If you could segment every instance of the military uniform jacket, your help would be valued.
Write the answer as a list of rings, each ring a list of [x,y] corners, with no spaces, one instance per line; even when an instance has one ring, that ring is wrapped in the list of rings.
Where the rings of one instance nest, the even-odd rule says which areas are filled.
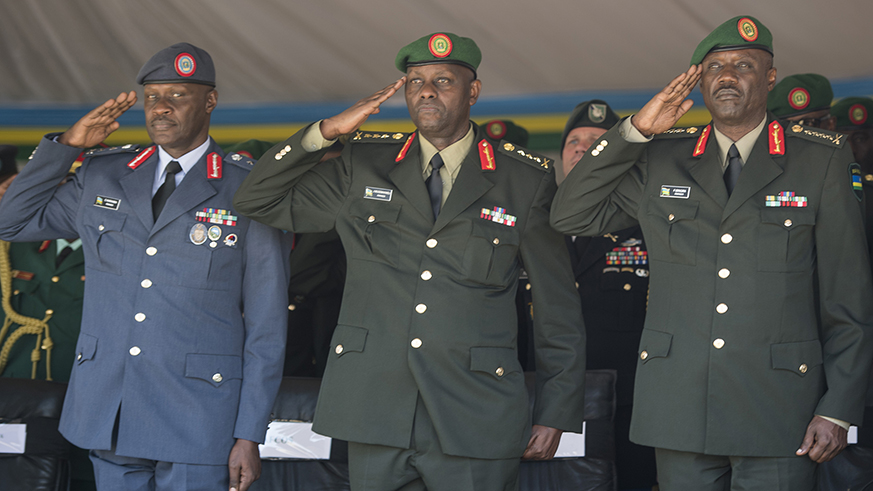
[[[841,135],[799,126],[783,128],[769,114],[768,124],[755,144],[730,198],[726,193],[716,139],[708,136],[712,128],[674,129],[646,144],[628,143],[619,133],[620,123],[604,135],[596,151],[586,154],[557,192],[551,218],[553,225],[567,234],[598,234],[640,223],[646,240],[651,274],[648,313],[639,349],[631,440],[644,445],[715,455],[792,456],[801,443],[807,426],[814,414],[860,423],[871,356],[871,321],[871,284],[860,208],[849,167],[852,156]],[[816,271],[821,299],[821,321],[817,320],[814,289]]]
[[[343,303],[319,397],[314,424],[316,432],[351,441],[408,448],[419,392],[446,454],[482,458],[517,458],[522,454],[530,435],[529,400],[517,354],[517,321],[514,301],[522,259],[535,287],[534,302],[543,314],[537,317],[538,384],[532,423],[579,432],[583,416],[584,334],[579,306],[562,237],[548,226],[548,210],[556,187],[550,161],[507,143],[470,149],[436,222],[424,182],[417,135],[358,132],[339,158],[317,163],[323,152],[306,153],[301,145],[304,129],[264,154],[236,195],[235,207],[256,220],[297,232],[320,232],[336,227],[349,261]],[[485,136],[476,126],[474,143],[482,147]]]
[[[0,204],[0,235],[5,241],[81,237],[85,260],[86,281],[81,331],[76,349],[76,358],[60,422],[61,433],[76,446],[91,449],[111,449],[114,422],[118,413],[117,454],[162,461],[225,466],[235,438],[263,442],[271,408],[281,377],[286,328],[288,250],[276,230],[234,214],[231,207],[232,194],[248,173],[248,159],[225,157],[213,142],[202,159],[189,171],[168,200],[156,224],[151,215],[151,191],[158,159],[154,146],[137,152],[135,147],[99,150],[87,157],[71,182],[57,186],[81,150],[44,139]]]

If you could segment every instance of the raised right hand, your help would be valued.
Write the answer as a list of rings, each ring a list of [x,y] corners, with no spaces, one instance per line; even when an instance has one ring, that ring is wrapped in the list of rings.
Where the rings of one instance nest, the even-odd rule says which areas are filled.
[[[342,135],[351,133],[358,129],[367,120],[370,115],[380,113],[379,106],[393,95],[400,89],[406,81],[405,75],[395,82],[370,96],[362,99],[348,109],[337,115],[322,121],[320,127],[321,133],[326,140],[332,140],[337,138]]]
[[[128,93],[121,93],[116,99],[111,99],[89,112],[64,133],[58,137],[58,142],[72,147],[83,148],[93,147],[104,141],[108,135],[118,129],[121,125],[115,120],[136,103],[137,97],[135,90]]]
[[[693,106],[693,101],[687,98],[698,82],[702,73],[701,65],[693,65],[689,69],[672,80],[669,85],[657,94],[636,114],[632,118],[631,123],[646,137],[655,134],[659,134],[674,126],[679,119]]]

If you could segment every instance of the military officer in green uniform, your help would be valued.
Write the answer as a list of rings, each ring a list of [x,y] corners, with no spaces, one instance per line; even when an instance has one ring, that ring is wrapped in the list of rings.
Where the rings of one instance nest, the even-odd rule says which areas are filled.
[[[335,227],[346,251],[348,267],[343,303],[313,422],[317,432],[348,441],[352,490],[516,490],[519,457],[546,459],[553,457],[562,431],[581,430],[585,349],[581,313],[562,236],[548,226],[548,210],[556,188],[552,160],[505,141],[494,146],[468,117],[482,86],[475,74],[482,56],[474,41],[449,33],[434,33],[401,49],[395,63],[405,76],[338,115],[309,126],[263,155],[233,200],[240,212],[265,223],[294,232],[321,232]],[[533,286],[536,315],[537,385],[533,415],[517,357],[515,295],[522,261]],[[410,134],[361,131],[360,125],[405,84],[407,106],[417,130]],[[324,150],[343,133],[353,135],[340,157],[318,163]]]
[[[690,66],[638,112],[612,128],[570,173],[556,195],[551,214],[552,224],[563,233],[595,235],[640,223],[647,242],[651,275],[647,318],[639,347],[631,441],[655,447],[661,490],[814,490],[816,464],[831,459],[846,446],[848,423],[860,424],[873,346],[873,293],[862,227],[860,175],[843,135],[796,124],[784,126],[766,111],[766,96],[776,82],[771,33],[756,19],[742,15],[723,23],[701,42],[692,57]],[[702,127],[671,128],[694,103],[686,98],[698,81],[713,122]],[[820,317],[814,304],[817,290],[820,297]]]
[[[784,119],[791,123],[795,123],[805,126],[820,128],[832,131],[836,128],[836,119],[830,113],[833,91],[829,80],[824,76],[813,73],[791,75],[785,78],[774,86],[773,90],[769,92],[767,99],[767,110],[771,112],[778,118]]]

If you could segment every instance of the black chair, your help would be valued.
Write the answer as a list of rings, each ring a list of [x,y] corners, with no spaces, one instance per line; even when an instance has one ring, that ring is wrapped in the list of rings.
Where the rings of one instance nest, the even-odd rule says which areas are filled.
[[[0,423],[25,423],[27,433],[24,454],[0,454],[0,487],[4,490],[51,491],[68,490],[70,481],[70,445],[57,430],[66,390],[66,384],[36,380],[9,378],[0,378]]]

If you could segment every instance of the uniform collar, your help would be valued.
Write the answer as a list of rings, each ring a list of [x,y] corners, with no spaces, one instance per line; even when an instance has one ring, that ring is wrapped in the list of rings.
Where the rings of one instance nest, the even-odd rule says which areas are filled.
[[[448,169],[453,181],[456,178],[461,164],[469,152],[473,144],[474,136],[473,125],[470,123],[470,128],[464,137],[440,151],[430,142],[419,133],[419,140],[421,152],[422,173],[425,179],[431,174],[430,160],[438,152],[443,160],[445,168]]]
[[[202,157],[207,151],[212,142],[211,137],[207,137],[207,140],[201,145],[187,153],[176,159],[169,155],[161,146],[157,146],[158,150],[158,164],[156,168],[156,173],[152,191],[153,196],[164,181],[166,173],[165,170],[167,165],[174,160],[180,163],[182,171],[176,174],[176,185],[178,186],[187,173]]]
[[[766,125],[768,118],[766,113],[764,117],[759,125],[735,142],[715,128],[713,123],[712,128],[718,143],[719,156],[723,171],[727,166],[727,155],[731,145],[735,144],[739,152],[743,165],[747,162],[755,143]]]

